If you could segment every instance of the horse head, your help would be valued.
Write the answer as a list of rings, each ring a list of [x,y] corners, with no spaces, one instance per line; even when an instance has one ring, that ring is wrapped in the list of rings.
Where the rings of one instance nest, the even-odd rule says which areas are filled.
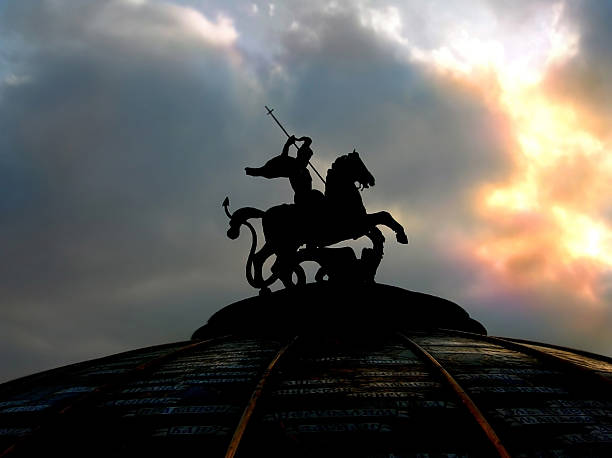
[[[348,154],[347,157],[348,158],[347,165],[351,178],[354,178],[354,182],[358,183],[361,187],[361,189],[367,188],[375,185],[375,180],[373,176],[369,171],[363,162],[358,153],[354,149],[353,152]]]
[[[347,190],[355,190],[355,183],[359,184],[357,188],[362,190],[375,185],[375,180],[373,176],[369,171],[361,159],[358,152],[354,150],[353,152],[339,157],[333,162],[332,166],[327,175],[326,196],[332,188],[334,190],[334,194],[342,189],[344,194]]]

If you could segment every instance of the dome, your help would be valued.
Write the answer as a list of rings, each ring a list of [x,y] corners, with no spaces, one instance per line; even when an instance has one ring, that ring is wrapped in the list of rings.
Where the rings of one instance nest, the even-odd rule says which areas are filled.
[[[492,336],[460,306],[440,298],[380,284],[357,286],[350,291],[325,284],[314,284],[250,298],[221,309],[187,341],[144,348],[50,370],[0,385],[0,448],[5,456],[266,456],[453,457],[474,456],[559,457],[612,457],[612,360],[599,355],[541,343]]]

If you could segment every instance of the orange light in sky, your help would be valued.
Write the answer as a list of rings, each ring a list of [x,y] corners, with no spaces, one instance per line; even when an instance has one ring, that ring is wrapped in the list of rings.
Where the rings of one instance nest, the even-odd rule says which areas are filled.
[[[545,90],[545,76],[550,69],[562,64],[571,65],[571,60],[578,52],[579,36],[559,23],[563,6],[557,5],[546,13],[549,21],[530,36],[494,37],[490,35],[483,39],[477,36],[478,27],[460,30],[447,45],[431,51],[413,50],[413,58],[427,64],[459,81],[479,88],[485,100],[504,113],[515,141],[509,148],[516,168],[506,183],[486,185],[481,189],[477,210],[487,222],[485,233],[478,236],[473,249],[476,256],[488,264],[510,282],[524,284],[537,284],[543,282],[555,282],[572,289],[597,302],[596,282],[599,274],[612,269],[612,229],[602,215],[612,193],[612,162],[606,142],[588,129],[578,108],[552,98]],[[523,50],[513,60],[505,48],[508,43]]]

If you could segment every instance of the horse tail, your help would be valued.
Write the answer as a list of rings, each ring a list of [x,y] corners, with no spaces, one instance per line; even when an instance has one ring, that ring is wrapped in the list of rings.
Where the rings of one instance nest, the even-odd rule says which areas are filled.
[[[254,218],[263,218],[265,212],[259,209],[251,207],[244,207],[235,211],[230,218],[230,227],[227,233],[228,237],[235,240],[240,234],[240,229],[243,224],[249,229],[252,237],[252,241],[246,265],[246,277],[248,282],[252,287],[260,289],[266,288],[278,279],[278,274],[273,272],[271,276],[267,279],[263,279],[263,265],[265,261],[272,253],[268,253],[265,244],[259,252],[256,252],[258,242],[256,230],[248,220]]]

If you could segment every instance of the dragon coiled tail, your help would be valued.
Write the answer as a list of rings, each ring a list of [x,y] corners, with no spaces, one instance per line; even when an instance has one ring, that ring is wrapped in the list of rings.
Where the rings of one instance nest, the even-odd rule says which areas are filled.
[[[230,227],[227,232],[229,239],[235,239],[239,238],[241,226],[244,225],[251,231],[252,241],[246,265],[246,277],[249,284],[253,287],[259,289],[265,289],[278,279],[278,274],[275,272],[268,278],[264,280],[262,271],[264,262],[272,253],[267,253],[264,246],[260,252],[256,252],[258,242],[256,230],[248,220],[254,218],[262,218],[266,212],[259,209],[251,207],[244,207],[237,210],[232,214],[227,211],[228,201],[226,206],[224,201],[224,207],[226,208],[226,212],[230,218]]]
[[[278,279],[278,275],[275,271],[268,279],[263,279],[263,263],[269,256],[265,255],[263,260],[256,252],[257,242],[257,236],[255,228],[247,220],[243,224],[249,228],[252,236],[252,243],[247,260],[246,269],[246,277],[248,282],[252,287],[260,289],[266,289]]]

